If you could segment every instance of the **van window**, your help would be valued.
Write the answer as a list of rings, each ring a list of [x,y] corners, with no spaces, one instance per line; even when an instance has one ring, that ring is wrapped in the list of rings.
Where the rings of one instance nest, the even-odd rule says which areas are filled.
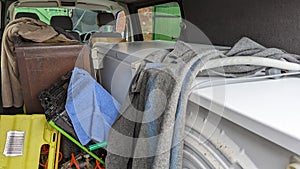
[[[86,9],[74,8],[75,9],[59,8],[38,8],[22,7],[18,7],[14,9],[14,16],[15,16],[20,12],[32,13],[38,15],[38,18],[42,21],[50,25],[50,21],[53,16],[68,16],[71,18],[73,26],[73,31],[78,32],[80,35],[89,33],[99,31],[99,27],[97,24],[97,13],[102,11],[94,11]]]
[[[81,33],[85,33],[89,32],[98,31],[99,29],[98,25],[97,24],[97,16],[98,12],[89,10],[76,8],[72,10],[71,15],[71,16],[73,23],[74,26],[73,29],[76,30]]]
[[[120,33],[123,36],[121,37],[127,40],[127,41],[131,41],[130,32],[129,20],[128,19],[126,16],[125,12],[124,11],[120,11],[117,13],[116,24],[116,32]]]
[[[69,14],[69,9],[59,8],[33,8],[23,7],[19,7],[14,9],[14,17],[17,13],[21,12],[25,12],[37,14],[40,20],[48,24],[50,24],[50,20],[52,16],[68,16]]]
[[[176,41],[178,38],[180,33],[181,13],[178,3],[174,2],[171,3],[163,4],[138,9],[138,14],[144,40],[159,40]]]

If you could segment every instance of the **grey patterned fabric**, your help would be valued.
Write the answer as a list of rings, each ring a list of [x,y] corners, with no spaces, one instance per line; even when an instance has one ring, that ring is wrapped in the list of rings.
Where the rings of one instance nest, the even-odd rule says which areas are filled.
[[[164,169],[168,168],[175,169],[182,167],[182,160],[185,119],[187,101],[192,82],[197,74],[203,75],[212,74],[230,77],[235,77],[252,75],[266,67],[244,65],[230,66],[208,70],[209,72],[198,72],[208,60],[236,56],[249,56],[266,57],[276,59],[285,60],[290,62],[299,63],[300,59],[299,55],[288,54],[281,50],[272,48],[268,49],[255,42],[248,38],[243,38],[235,44],[233,48],[225,53],[212,49],[200,51],[200,53],[196,53],[186,44],[180,41],[177,42],[173,51],[169,52],[165,50],[158,51],[151,54],[147,57],[134,78],[129,91],[129,95],[121,111],[120,115],[112,127],[108,142],[108,154],[106,160],[106,165],[107,169],[131,168],[136,169],[144,168],[147,169]]]
[[[162,169],[169,168],[181,168],[182,158],[183,138],[186,106],[188,98],[188,93],[191,83],[195,77],[201,65],[200,58],[211,58],[206,56],[210,55],[214,57],[221,54],[215,50],[207,51],[197,55],[189,46],[180,41],[176,43],[175,48],[172,52],[161,51],[149,55],[145,60],[159,62],[157,63],[144,63],[134,78],[129,91],[129,96],[122,108],[119,116],[111,129],[108,144],[108,154],[106,160],[106,169],[130,168],[143,169],[152,168]]]

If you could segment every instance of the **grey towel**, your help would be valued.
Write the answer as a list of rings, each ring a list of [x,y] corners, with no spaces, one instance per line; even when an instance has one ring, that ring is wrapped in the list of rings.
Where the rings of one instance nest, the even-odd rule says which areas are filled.
[[[185,113],[189,89],[191,84],[197,73],[202,62],[200,58],[210,58],[221,54],[215,50],[203,52],[202,54],[198,55],[187,45],[180,41],[176,43],[175,48],[171,53],[165,51],[159,52],[149,55],[146,60],[154,60],[162,63],[144,63],[134,78],[129,92],[129,96],[122,108],[119,116],[111,129],[108,142],[108,154],[106,160],[106,167],[109,169],[126,168],[159,168],[181,168],[182,164],[182,154]]]

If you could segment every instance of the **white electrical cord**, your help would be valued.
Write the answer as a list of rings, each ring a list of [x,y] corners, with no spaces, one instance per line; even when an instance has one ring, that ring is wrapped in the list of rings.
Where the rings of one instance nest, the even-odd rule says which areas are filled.
[[[192,87],[190,91],[192,92],[194,90],[201,89],[203,88],[216,86],[223,85],[232,84],[249,82],[265,80],[266,79],[272,79],[285,76],[291,76],[300,75],[300,71],[298,72],[292,72],[284,73],[280,74],[263,76],[251,77],[230,78],[224,78],[216,80],[207,80],[203,82],[197,84],[193,86]]]
[[[288,62],[274,59],[258,57],[250,56],[233,56],[235,57],[231,57],[216,59],[210,60],[205,63],[203,67],[200,71],[201,71],[214,68],[226,66],[241,65],[252,65],[268,67],[277,68],[285,70],[293,70],[300,71],[300,65],[295,63]]]
[[[300,169],[300,158],[295,156],[293,157],[292,158],[291,163],[285,168],[287,169]]]
[[[226,66],[241,65],[252,65],[268,67],[282,69],[282,70],[297,71],[295,72],[291,72],[272,75],[259,76],[255,77],[251,77],[229,78],[224,78],[216,80],[207,80],[203,82],[199,83],[198,83],[191,88],[190,93],[194,90],[201,89],[207,87],[211,87],[215,86],[228,84],[243,83],[248,82],[257,81],[274,78],[279,78],[285,76],[287,76],[300,75],[300,65],[295,63],[288,62],[274,59],[258,57],[250,56],[233,56],[235,57],[230,57],[211,60],[207,61],[204,65],[200,70],[201,71],[202,71],[214,68]]]

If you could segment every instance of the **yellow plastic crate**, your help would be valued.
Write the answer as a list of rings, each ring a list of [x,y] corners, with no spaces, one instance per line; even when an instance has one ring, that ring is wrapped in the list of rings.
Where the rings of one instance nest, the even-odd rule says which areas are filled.
[[[0,169],[38,169],[39,165],[40,153],[42,145],[47,144],[49,145],[48,165],[48,169],[54,169],[56,149],[57,144],[58,132],[48,124],[44,115],[36,115],[0,115]],[[9,134],[15,134],[20,134],[17,136],[12,136]],[[23,155],[13,156],[7,156],[10,155],[15,155],[19,154],[19,153]],[[7,141],[7,135],[10,135],[9,139]],[[6,155],[4,154],[6,149]]]

